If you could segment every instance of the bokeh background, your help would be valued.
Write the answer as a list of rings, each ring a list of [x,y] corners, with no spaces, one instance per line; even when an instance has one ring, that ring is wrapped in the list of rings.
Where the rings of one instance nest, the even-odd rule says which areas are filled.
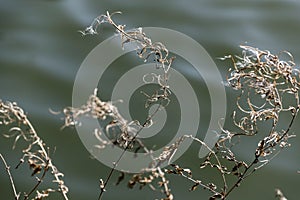
[[[122,15],[115,18],[117,22],[125,24],[130,28],[148,26],[169,28],[183,33],[193,38],[204,47],[215,61],[219,69],[225,77],[229,64],[222,62],[216,58],[229,54],[240,53],[239,45],[246,43],[263,49],[267,49],[275,53],[284,50],[292,52],[296,63],[300,63],[299,37],[300,33],[300,2],[295,0],[276,0],[272,1],[252,0],[245,1],[235,0],[212,0],[162,1],[154,0],[150,1],[130,0],[125,1],[117,0],[31,0],[0,0],[0,99],[4,100],[15,101],[24,108],[36,129],[47,145],[56,150],[52,157],[57,166],[65,175],[64,179],[70,190],[69,195],[71,199],[97,199],[99,192],[98,182],[100,178],[105,178],[110,168],[91,158],[74,129],[60,129],[63,123],[60,117],[50,113],[48,108],[57,111],[72,104],[72,89],[74,80],[81,63],[90,51],[103,40],[114,34],[113,29],[108,26],[101,27],[101,35],[83,37],[77,31],[85,28],[97,16],[108,11],[123,11]],[[300,195],[299,187],[300,175],[296,173],[300,168],[300,137],[291,140],[292,146],[284,151],[268,165],[250,177],[238,188],[233,192],[229,199],[274,199],[274,188],[280,188],[289,199],[298,199]],[[136,188],[132,190],[128,189],[125,182],[118,186],[114,186],[118,176],[116,172],[108,187],[104,199],[142,199],[147,200],[159,198],[160,194],[149,189],[140,190]],[[207,199],[208,192],[200,189],[194,192],[189,192],[190,183],[175,175],[171,180],[171,187],[176,199]],[[1,137],[0,142],[0,152],[4,155],[11,166],[15,166],[18,162],[20,149],[11,150],[13,140],[8,140]],[[27,191],[35,181],[26,174],[27,166],[24,165],[21,170],[12,170],[18,191]],[[2,163],[0,169],[0,199],[13,199],[10,185]],[[185,165],[197,169],[200,162],[197,157],[198,146],[194,144],[180,161]],[[241,158],[247,160],[252,159],[255,142],[248,145],[240,146],[238,150]],[[228,117],[232,108],[233,94],[227,89],[228,109]],[[203,110],[201,125],[205,128],[208,122],[206,115],[209,110]],[[298,135],[299,118],[297,118],[292,130]],[[202,103],[209,104],[209,99],[207,91],[203,97]],[[48,199],[62,199],[59,195]],[[199,173],[198,178],[207,175]],[[229,120],[225,125],[230,128]],[[205,83],[201,87],[205,89]]]

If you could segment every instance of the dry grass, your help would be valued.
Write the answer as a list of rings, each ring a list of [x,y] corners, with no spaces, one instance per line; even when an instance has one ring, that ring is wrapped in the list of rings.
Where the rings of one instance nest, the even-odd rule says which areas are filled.
[[[163,195],[162,200],[171,200],[175,198],[171,192],[169,184],[168,176],[177,175],[191,182],[191,187],[186,187],[191,191],[203,188],[210,193],[209,199],[225,199],[252,174],[272,160],[283,149],[290,146],[289,140],[292,136],[290,130],[299,111],[299,72],[295,67],[292,55],[288,52],[281,52],[277,55],[248,46],[241,46],[242,52],[239,56],[230,55],[223,58],[230,60],[232,65],[227,78],[227,86],[239,93],[236,100],[236,108],[233,112],[232,122],[238,130],[234,131],[222,129],[219,140],[212,150],[203,141],[190,135],[186,135],[177,139],[175,143],[165,148],[161,155],[157,157],[153,156],[151,165],[139,173],[132,175],[128,182],[128,187],[132,188],[138,184],[141,189],[148,186],[152,189],[161,191]],[[155,114],[168,105],[172,88],[168,84],[169,70],[175,57],[170,57],[168,49],[161,42],[153,42],[150,37],[145,34],[141,28],[129,31],[125,31],[125,25],[119,25],[114,22],[111,14],[107,13],[96,18],[91,25],[81,32],[83,35],[92,34],[97,34],[97,27],[104,23],[111,24],[122,39],[121,45],[124,49],[126,43],[135,43],[137,56],[146,61],[155,59],[157,70],[151,74],[153,81],[161,87],[151,94],[147,94],[148,99],[145,103],[145,109],[152,104],[160,105],[144,122],[136,121],[127,121],[119,112],[117,107],[111,102],[102,101],[97,95],[97,88],[85,104],[77,108],[71,107],[65,108],[63,112],[65,119],[64,127],[80,125],[80,117],[85,116],[108,121],[103,131],[95,130],[94,134],[99,143],[95,147],[101,150],[108,146],[117,145],[125,150],[143,151],[151,155],[151,148],[147,147],[137,136],[144,127],[152,125],[152,119]],[[32,175],[37,177],[37,182],[29,192],[22,193],[18,191],[14,183],[14,178],[7,163],[1,154],[1,159],[9,176],[15,199],[28,199],[32,197],[36,199],[42,199],[48,196],[53,192],[60,192],[64,199],[68,199],[67,195],[68,189],[61,178],[63,174],[58,171],[49,155],[49,149],[35,131],[23,110],[14,103],[0,101],[0,125],[10,126],[10,133],[4,136],[16,139],[13,148],[17,147],[17,142],[21,139],[27,142],[28,146],[22,150],[23,156],[20,160],[20,164],[27,163],[32,170]],[[215,180],[215,177],[196,178],[199,172],[193,172],[187,167],[181,167],[185,163],[170,163],[172,158],[184,140],[191,140],[208,148],[209,154],[199,164],[201,170],[208,168],[216,169],[217,173],[213,176],[220,176],[221,184],[206,180]],[[255,137],[257,141],[257,147],[248,153],[254,157],[251,162],[237,159],[239,152],[234,152],[232,147],[240,144],[232,142],[235,138],[246,141],[248,137]],[[57,189],[49,188],[45,190],[39,191],[40,186],[45,175],[49,170],[53,176],[53,181],[57,183]],[[106,178],[100,178],[100,193],[98,199],[102,198],[105,191],[111,192],[107,188],[107,184],[115,170],[114,166]],[[282,129],[277,128],[281,113],[286,113],[290,115],[289,123]],[[272,124],[269,130],[260,128],[260,124],[267,121]],[[280,190],[276,190],[276,195],[281,199],[286,199]],[[169,162],[169,166],[164,169],[160,168],[162,162]],[[121,173],[117,182],[123,181],[125,174]],[[102,138],[103,133],[110,136],[108,141]],[[227,179],[234,176],[234,181],[229,183]],[[122,153],[116,163],[122,158]],[[284,101],[288,96],[289,102]]]

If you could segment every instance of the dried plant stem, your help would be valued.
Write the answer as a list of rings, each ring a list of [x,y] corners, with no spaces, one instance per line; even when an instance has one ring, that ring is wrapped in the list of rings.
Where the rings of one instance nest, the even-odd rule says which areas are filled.
[[[249,170],[253,167],[260,161],[258,160],[261,155],[256,155],[255,158],[248,167],[247,166],[245,170],[231,188],[227,191],[222,199],[225,200],[228,195],[237,187],[238,187],[244,179],[256,171],[260,166],[255,168],[251,171]],[[299,109],[299,107],[297,107],[295,112],[292,114],[292,118],[286,130],[285,131],[279,139],[279,141],[282,141],[287,135],[291,128],[298,113]],[[267,147],[262,150],[265,151],[273,147],[271,146],[267,146]],[[276,154],[272,157],[274,157],[278,154]],[[270,161],[269,159],[268,162]]]
[[[164,188],[165,193],[168,199],[173,199],[173,196],[170,192],[169,186],[168,185],[168,181],[165,176],[160,167],[157,167],[157,172],[158,170],[159,178],[160,176],[162,180],[162,184]]]
[[[256,158],[245,170],[244,172],[239,178],[236,182],[225,194],[222,199],[223,200],[225,200],[228,195],[237,187],[238,187],[241,182],[245,179],[247,173],[250,169],[251,167],[255,165],[256,162],[257,164]]]
[[[207,148],[212,155],[213,153],[213,155],[217,162],[217,166],[221,167],[222,166],[221,162],[219,158],[213,150],[204,142],[198,138],[195,137],[191,135],[185,135],[186,138],[190,138],[195,141],[199,143]],[[226,189],[228,188],[226,179],[225,174],[223,170],[224,169],[219,169],[221,173],[222,180],[224,185],[223,188],[224,191],[228,190]],[[210,191],[215,193],[215,191],[210,188],[206,188],[208,187],[205,185],[204,185],[206,189],[210,190]]]
[[[133,142],[137,137],[138,135],[144,128],[153,118],[157,112],[161,109],[162,105],[160,103],[159,105],[151,115],[149,116],[148,117],[137,132],[136,133],[133,138],[126,146],[122,152],[118,159],[113,165],[113,166],[110,171],[106,179],[105,180],[104,184],[101,186],[101,190],[99,195],[98,200],[102,200],[101,199],[106,189],[106,187],[111,177],[117,166],[117,165],[120,161],[125,153]],[[144,149],[146,152],[147,153],[149,152],[148,149],[147,150],[145,146]]]
[[[148,98],[145,106],[146,108],[154,104],[159,104],[159,105],[155,112],[147,118],[143,124],[138,122],[139,127],[131,138],[127,133],[129,126],[127,123],[123,123],[120,121],[127,121],[121,117],[117,118],[115,116],[120,114],[117,112],[109,117],[115,118],[115,122],[112,123],[118,125],[116,126],[125,125],[120,129],[126,133],[121,133],[122,138],[126,141],[123,144],[117,140],[117,143],[123,147],[124,149],[118,159],[113,163],[113,167],[107,177],[105,181],[100,184],[101,191],[98,199],[100,200],[105,190],[107,184],[112,175],[121,159],[125,153],[135,142],[139,142],[139,148],[143,148],[147,154],[150,151],[145,147],[141,141],[136,139],[138,135],[143,129],[145,127],[152,124],[153,116],[157,113],[160,108],[168,105],[169,101],[169,96],[171,93],[168,83],[168,73],[174,57],[169,58],[169,51],[162,43],[158,42],[154,42],[143,32],[141,28],[130,30],[125,30],[125,25],[116,24],[112,18],[113,14],[121,14],[121,12],[115,12],[111,14],[108,12],[105,13],[107,14],[98,16],[84,31],[80,31],[83,35],[92,34],[97,34],[97,27],[104,23],[107,23],[113,26],[118,34],[121,38],[121,44],[124,49],[124,44],[130,43],[134,43],[136,46],[136,50],[138,57],[144,59],[145,63],[150,58],[154,58],[157,68],[162,69],[162,74],[158,74],[154,73],[148,74],[152,79],[151,83],[157,83],[160,87],[160,89],[149,95],[143,92],[142,93]],[[147,75],[142,78],[145,83],[150,83],[145,80]],[[67,112],[67,117],[74,112]],[[166,195],[169,197],[168,191],[165,191]],[[162,174],[158,173],[159,177]],[[164,105],[163,101],[167,103]],[[112,127],[109,124],[108,127]],[[110,130],[107,127],[106,130]],[[111,105],[110,107],[115,107]],[[105,105],[106,103],[102,103]]]
[[[45,175],[48,170],[48,168],[51,168],[52,173],[55,179],[53,182],[57,182],[61,193],[63,196],[65,200],[68,200],[68,198],[67,194],[68,190],[64,183],[60,178],[61,175],[62,177],[62,174],[58,172],[57,168],[56,168],[48,154],[41,139],[40,138],[37,134],[34,128],[26,116],[26,118],[24,119],[31,132],[34,136],[34,138],[41,150],[43,155],[45,156],[46,164],[44,167],[44,172],[42,176],[38,181],[38,182],[30,192],[31,193],[27,194],[28,197],[24,199],[28,199],[29,195],[33,193],[42,181],[42,180],[45,176]]]
[[[13,178],[10,171],[10,166],[8,166],[2,154],[0,152],[0,157],[5,167],[5,168],[10,180],[11,186],[12,187],[15,199],[15,200],[19,200],[20,194],[19,192],[18,194],[14,183]]]
[[[37,182],[35,186],[27,193],[26,194],[24,197],[24,200],[30,199],[29,198],[29,196],[34,193],[42,182],[42,181],[44,178],[48,170],[48,166],[46,166],[43,171],[43,173],[41,177],[39,178],[37,178]]]
[[[151,168],[147,170],[153,174],[145,177],[143,172],[133,175],[128,184],[129,189],[138,183],[142,187],[147,184],[151,186],[154,179],[160,179],[159,186],[167,197],[163,200],[173,200],[174,198],[170,191],[165,174],[177,174],[193,182],[190,192],[200,186],[214,194],[209,199],[221,199],[225,200],[232,191],[240,185],[243,180],[268,163],[284,148],[290,146],[288,139],[292,137],[289,133],[300,108],[299,96],[300,84],[300,71],[295,66],[293,56],[288,52],[284,51],[276,55],[248,46],[240,46],[243,50],[242,56],[227,56],[223,59],[231,59],[233,66],[229,71],[227,83],[231,88],[241,92],[236,101],[237,109],[233,111],[232,117],[234,125],[239,129],[235,132],[223,129],[214,148],[210,148],[201,140],[189,135],[185,135],[179,138],[172,144],[165,147],[163,152],[156,158],[152,158]],[[121,44],[133,43],[137,46],[136,50],[138,57],[143,58],[145,62],[150,58],[154,58],[158,69],[163,69],[162,74],[151,73],[144,75],[143,79],[146,84],[148,75],[153,79],[149,82],[159,84],[160,89],[149,95],[142,92],[147,98],[145,108],[159,102],[161,107],[167,106],[170,101],[169,96],[171,92],[168,82],[170,68],[174,58],[169,58],[169,51],[161,42],[152,43],[151,39],[140,28],[127,31],[124,25],[118,25],[111,18],[112,14],[107,11],[106,15],[99,15],[84,31],[80,31],[83,35],[92,34],[98,34],[97,27],[104,23],[110,23],[121,37]],[[112,118],[111,122],[106,127],[106,134],[111,135],[110,129],[116,127],[120,129],[119,137],[105,141],[99,137],[100,147],[104,148],[106,144],[116,144],[121,146],[124,150],[115,162],[105,181],[100,178],[100,194],[98,199],[100,200],[111,177],[126,150],[133,147],[136,141],[139,145],[138,149],[143,148],[146,152],[150,152],[137,137],[141,130],[153,119],[151,115],[143,124],[135,123],[140,127],[136,129],[120,115],[117,108],[110,102],[103,102],[95,94],[90,97],[87,103],[79,108],[68,108],[63,112],[66,116],[65,126],[78,124],[78,116],[85,115],[100,119]],[[188,168],[183,168],[170,162],[185,138],[189,138],[208,148],[209,153],[200,165],[200,169],[208,167],[217,169],[222,179],[222,188],[213,183],[205,183],[192,177],[192,171]],[[232,142],[233,137],[254,136],[260,134],[264,135],[263,139],[258,139],[258,146],[253,153],[255,157],[253,161],[248,164],[244,161],[238,159],[231,148],[236,144]],[[281,112],[291,112],[292,117],[290,123],[283,130],[279,130],[278,124]],[[270,130],[260,130],[260,124],[265,121],[273,121]],[[235,181],[228,190],[227,175],[236,177]],[[163,172],[160,167],[166,160],[173,169],[167,169]],[[293,99],[294,103],[285,104],[286,97]],[[284,61],[282,55],[288,56]],[[226,160],[225,166],[221,163]],[[166,101],[166,106],[161,102]],[[153,115],[160,109],[158,108]]]
[[[49,188],[41,193],[37,190],[40,185],[45,177],[46,173],[50,170],[53,176],[54,177],[52,181],[58,184],[58,190],[62,195],[65,200],[68,200],[67,193],[68,189],[61,178],[64,175],[58,171],[56,167],[53,163],[49,155],[49,150],[41,139],[38,135],[30,121],[24,111],[14,102],[2,102],[0,99],[0,125],[3,124],[7,126],[9,125],[14,126],[9,130],[9,134],[2,134],[6,137],[10,138],[15,137],[13,148],[15,148],[17,143],[21,138],[27,143],[27,147],[22,150],[23,155],[19,163],[16,168],[17,168],[27,160],[29,166],[32,170],[32,176],[38,174],[43,170],[43,173],[40,177],[36,176],[37,182],[33,187],[28,193],[24,193],[24,200],[28,199],[35,192],[37,192],[35,199],[39,199],[43,197],[49,196],[49,192],[57,191]]]

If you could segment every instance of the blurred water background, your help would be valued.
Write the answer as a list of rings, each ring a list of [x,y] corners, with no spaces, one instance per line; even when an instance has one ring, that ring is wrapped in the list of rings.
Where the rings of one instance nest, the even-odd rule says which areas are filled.
[[[239,45],[246,43],[263,49],[267,49],[275,53],[284,50],[292,52],[296,63],[300,64],[300,2],[295,0],[276,0],[272,1],[252,0],[245,1],[235,0],[189,0],[185,1],[175,0],[171,1],[109,0],[25,0],[0,0],[0,99],[5,100],[16,101],[26,112],[40,135],[48,146],[57,149],[52,157],[57,166],[65,175],[64,179],[70,190],[70,199],[78,200],[83,199],[97,199],[99,191],[98,184],[99,177],[105,178],[109,169],[96,160],[91,159],[88,152],[82,144],[74,129],[59,130],[64,122],[59,117],[50,113],[49,108],[56,111],[72,104],[72,89],[74,80],[81,63],[90,51],[102,41],[113,34],[113,29],[108,26],[102,27],[100,35],[83,37],[77,32],[90,24],[94,17],[107,11],[123,11],[122,15],[115,18],[117,22],[125,24],[130,28],[145,26],[170,28],[190,36],[202,45],[214,59],[219,69],[225,75],[229,65],[216,58],[240,52]],[[300,175],[296,173],[300,168],[300,137],[291,140],[292,146],[284,151],[268,165],[249,178],[237,189],[232,194],[228,199],[274,199],[274,188],[281,188],[289,199],[299,199],[300,193],[299,189]],[[104,199],[142,199],[147,200],[159,198],[159,192],[153,192],[148,189],[141,190],[129,190],[124,182],[118,186],[114,186],[117,179],[117,172],[109,184]],[[208,192],[200,189],[194,192],[188,192],[189,188],[192,184],[179,177],[171,177],[171,187],[176,199],[207,199]],[[0,152],[4,155],[11,166],[18,164],[19,149],[10,150],[14,141],[0,138]],[[0,169],[0,199],[13,199],[10,185],[2,163]],[[29,188],[32,183],[29,176],[17,170],[12,170],[16,180],[16,185],[19,190],[25,190]],[[197,145],[193,146],[181,160],[186,166],[198,167],[200,162],[195,159],[197,155]],[[240,156],[246,160],[252,158],[253,153],[248,151],[256,147],[251,143],[240,150]],[[233,97],[228,89],[228,117],[232,108]],[[205,114],[201,113],[202,119],[201,123],[203,127],[207,127],[207,122]],[[298,135],[299,117],[293,127],[293,131]],[[61,199],[59,195],[49,199]],[[210,99],[203,95],[203,99]],[[206,174],[199,174],[200,178]]]

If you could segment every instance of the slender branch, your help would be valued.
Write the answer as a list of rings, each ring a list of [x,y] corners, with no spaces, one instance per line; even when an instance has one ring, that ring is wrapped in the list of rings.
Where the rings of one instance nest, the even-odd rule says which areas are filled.
[[[136,133],[133,138],[129,142],[124,149],[118,159],[113,165],[113,169],[112,167],[111,169],[104,183],[105,184],[102,184],[101,190],[99,195],[98,200],[101,200],[102,197],[104,192],[105,192],[106,185],[107,185],[111,177],[117,166],[117,165],[120,161],[125,153],[128,149],[132,143],[137,137],[140,132],[144,129],[145,125],[146,125],[152,120],[155,115],[160,109],[162,106],[160,103],[159,105],[153,113],[149,116],[148,117],[140,128]]]
[[[44,143],[35,130],[33,126],[24,111],[14,102],[7,102],[5,103],[0,100],[0,120],[1,118],[0,124],[3,123],[6,125],[12,124],[16,124],[18,125],[10,129],[10,132],[17,132],[10,135],[4,135],[7,137],[15,137],[14,147],[19,139],[22,138],[28,143],[28,147],[22,150],[23,156],[20,161],[17,167],[27,159],[31,168],[33,168],[33,174],[41,171],[43,166],[46,174],[49,168],[54,177],[52,181],[58,183],[58,190],[63,196],[65,200],[68,200],[67,194],[68,190],[61,178],[63,174],[59,172],[54,164],[53,164],[48,151]],[[29,192],[28,196],[34,192],[40,184],[40,182],[34,186],[33,191]],[[25,199],[28,198],[25,194]],[[41,176],[44,177],[45,175]]]
[[[238,187],[241,182],[242,181],[243,181],[247,173],[251,167],[257,163],[257,157],[245,170],[244,172],[239,178],[236,182],[226,193],[222,198],[222,200],[225,200],[228,195],[237,187]]]
[[[258,160],[261,155],[256,155],[254,160],[251,163],[245,170],[243,174],[241,174],[241,175],[234,185],[227,191],[222,199],[224,200],[234,189],[234,188],[238,187],[241,182],[248,176],[253,173],[256,169],[256,168],[249,174],[246,173],[253,167],[253,166],[259,162],[259,160]],[[299,107],[297,107],[296,111],[293,113],[292,118],[287,128],[284,133],[279,139],[278,141],[280,142],[287,135],[291,128],[298,113],[299,109]],[[273,146],[268,146],[262,151],[265,151],[269,149],[269,148],[273,148]]]
[[[168,186],[168,181],[165,177],[163,172],[162,171],[160,167],[157,167],[157,170],[162,181],[162,184],[164,188],[165,193],[168,199],[173,198],[172,193],[171,195],[170,190]]]
[[[35,140],[36,138],[37,143],[42,151],[47,163],[46,165],[47,165],[44,171],[45,174],[48,170],[48,167],[50,167],[53,175],[55,179],[54,182],[57,182],[61,193],[63,196],[65,200],[68,200],[68,196],[67,195],[68,189],[60,178],[61,175],[62,177],[62,174],[58,172],[57,168],[55,166],[52,162],[51,158],[49,157],[48,153],[45,148],[41,139],[40,139],[31,123],[26,117],[25,119],[27,124],[30,129],[30,131],[34,134]],[[38,186],[40,183],[37,185]]]
[[[27,193],[26,194],[24,198],[24,200],[30,199],[29,198],[29,197],[32,193],[33,195],[33,192],[37,190],[37,189],[42,182],[49,168],[48,169],[48,165],[47,164],[44,168],[42,176],[39,178],[37,176],[37,182],[31,190]]]
[[[292,118],[289,124],[289,125],[284,133],[279,139],[280,142],[286,135],[287,135],[291,128],[297,115],[299,111],[300,105],[296,108],[296,111],[292,114]]]
[[[195,141],[206,147],[209,151],[211,153],[212,153],[217,162],[218,166],[222,167],[220,159],[218,157],[214,151],[204,142],[198,138],[195,137],[191,135],[185,135],[186,138],[190,138]],[[224,188],[224,192],[226,192],[228,185],[227,187],[227,183],[225,175],[223,171],[223,169],[219,169],[222,170],[221,173],[222,180],[224,185],[223,190]],[[215,191],[208,187],[204,185],[206,189],[209,189],[210,191],[215,193],[217,191]]]
[[[8,166],[2,154],[0,152],[0,157],[6,169],[6,171],[8,175],[10,180],[11,186],[12,187],[15,199],[15,200],[19,200],[20,194],[19,192],[18,194],[14,183],[13,178],[10,172],[10,166]]]

